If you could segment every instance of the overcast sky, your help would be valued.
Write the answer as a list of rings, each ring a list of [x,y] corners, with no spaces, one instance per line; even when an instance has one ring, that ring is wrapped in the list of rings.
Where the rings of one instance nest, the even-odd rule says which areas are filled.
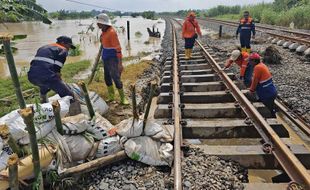
[[[147,10],[162,11],[174,11],[184,9],[206,9],[214,7],[218,5],[237,5],[235,4],[242,5],[253,4],[261,2],[271,2],[274,0],[240,0],[236,1],[232,0],[72,0],[84,3],[96,5],[102,7],[106,7],[122,11],[143,11]],[[103,9],[98,7],[98,8],[90,6],[77,4],[78,3],[69,2],[66,0],[37,0],[37,2],[43,6],[43,7],[49,11],[54,11],[62,9],[71,10],[90,10],[94,9],[101,10]]]

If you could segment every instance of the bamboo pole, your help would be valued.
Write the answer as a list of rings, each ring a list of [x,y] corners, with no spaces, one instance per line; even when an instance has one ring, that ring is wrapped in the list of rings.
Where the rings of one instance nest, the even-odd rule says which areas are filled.
[[[67,176],[78,175],[92,171],[97,169],[111,164],[125,159],[127,158],[125,151],[120,151],[120,152],[100,158],[93,160],[89,162],[84,163],[77,166],[66,169],[65,168],[61,174],[60,172],[60,177],[62,177],[62,178]]]
[[[97,70],[101,56],[102,51],[103,47],[104,46],[100,45],[99,51],[97,55],[92,69],[91,74],[89,78],[88,84],[89,86],[92,82]]]
[[[60,105],[58,101],[57,100],[52,103],[53,111],[55,118],[56,127],[59,134],[60,133],[62,135],[64,135],[64,132],[61,119],[60,112]]]
[[[81,82],[78,82],[79,86],[81,87],[83,91],[85,96],[85,100],[89,113],[91,119],[95,116],[95,112],[92,105],[88,92],[87,88],[84,82],[83,81],[79,81]]]
[[[26,105],[20,86],[20,84],[18,76],[15,65],[15,63],[11,48],[10,43],[10,39],[9,37],[5,37],[4,39],[3,37],[3,45],[9,69],[13,83],[15,88],[15,92],[17,97],[20,108],[23,109],[27,106]]]
[[[23,155],[23,151],[20,148],[17,143],[13,138],[10,133],[9,128],[5,123],[4,125],[0,125],[0,136],[3,140],[7,141],[7,143],[13,151],[15,153],[20,157],[24,156]]]
[[[17,190],[19,189],[18,172],[18,162],[19,160],[17,154],[13,153],[15,154],[10,155],[10,156],[8,160],[9,179],[10,190]]]
[[[143,123],[143,133],[145,128],[147,121],[147,120],[149,113],[152,101],[152,99],[154,95],[155,84],[150,84],[150,90],[148,100],[147,105],[144,116]]]
[[[32,160],[34,168],[34,173],[35,181],[36,185],[38,185],[40,190],[42,190],[44,189],[43,185],[43,181],[42,174],[40,166],[40,160],[38,147],[37,143],[36,132],[33,120],[34,114],[33,107],[29,107],[19,111],[19,112],[23,119],[25,124],[27,125],[26,130],[28,131],[32,153],[33,160]]]

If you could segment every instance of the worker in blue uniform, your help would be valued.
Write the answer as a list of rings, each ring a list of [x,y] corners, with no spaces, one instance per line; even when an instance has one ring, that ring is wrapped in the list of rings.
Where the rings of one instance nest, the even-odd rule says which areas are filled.
[[[58,42],[43,46],[38,49],[36,54],[34,58],[31,62],[31,65],[28,74],[28,79],[31,83],[40,88],[40,97],[41,103],[47,103],[47,93],[51,90],[55,91],[60,97],[70,96],[73,97],[71,101],[71,105],[76,102],[78,102],[74,100],[74,94],[73,93],[62,80],[61,75],[61,70],[65,62],[68,55],[69,48],[75,49],[76,47],[72,44],[72,39],[66,36],[61,36],[57,38],[57,41]]]
[[[238,27],[236,33],[236,38],[238,38],[238,34],[240,33],[240,42],[242,50],[242,52],[247,52],[249,55],[251,52],[251,48],[250,43],[251,37],[251,33],[253,34],[252,38],[255,39],[255,33],[256,35],[255,29],[255,25],[253,19],[250,17],[249,12],[250,11],[245,11],[244,14],[244,18],[241,19]]]

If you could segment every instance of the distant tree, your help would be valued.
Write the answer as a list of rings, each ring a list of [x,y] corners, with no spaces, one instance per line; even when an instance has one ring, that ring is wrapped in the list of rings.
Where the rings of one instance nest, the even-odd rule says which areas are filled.
[[[47,24],[51,24],[51,22],[48,18],[47,15],[47,11],[39,5],[38,4],[37,5],[35,0],[0,0],[0,22],[18,22],[24,20],[40,20]]]

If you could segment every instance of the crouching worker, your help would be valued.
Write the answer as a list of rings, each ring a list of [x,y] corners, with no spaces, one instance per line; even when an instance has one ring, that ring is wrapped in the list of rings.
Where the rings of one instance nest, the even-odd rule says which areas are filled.
[[[113,82],[118,90],[120,96],[121,104],[128,105],[129,103],[125,96],[121,79],[121,74],[123,70],[121,48],[117,33],[112,26],[111,22],[109,18],[106,14],[102,13],[97,16],[97,23],[98,27],[102,30],[101,39],[101,43],[103,47],[102,56],[103,63],[104,67],[104,77],[108,90],[108,101],[114,101],[115,97],[114,91]]]
[[[240,68],[240,80],[242,80],[246,87],[250,87],[252,78],[253,69],[253,65],[249,64],[249,54],[246,52],[242,52],[239,50],[234,50],[232,53],[230,58],[228,59],[224,68],[224,70],[228,68],[235,62]]]
[[[72,39],[66,36],[61,36],[57,38],[57,42],[55,43],[43,46],[38,49],[34,59],[30,63],[31,65],[28,74],[28,79],[31,83],[40,88],[40,99],[41,103],[47,103],[47,93],[51,90],[55,91],[60,97],[70,96],[72,97],[70,109],[68,114],[73,115],[76,113],[80,113],[80,106],[78,102],[74,100],[74,95],[70,89],[66,85],[62,80],[61,75],[61,70],[65,62],[68,55],[69,48],[75,49],[75,47],[72,43]]]
[[[256,91],[257,96],[259,97],[259,101],[261,101],[270,111],[273,117],[276,117],[276,109],[274,101],[275,101],[277,94],[277,92],[272,80],[272,76],[268,68],[265,64],[260,61],[260,57],[257,53],[253,53],[250,57],[251,62],[254,66],[254,72],[252,82],[250,89],[250,92],[253,93]]]
[[[200,38],[202,35],[199,24],[195,18],[196,18],[196,16],[194,12],[190,12],[187,18],[183,24],[182,29],[182,37],[185,41],[185,59],[190,59],[192,54],[192,50],[195,43],[195,41],[198,37],[199,34]]]

